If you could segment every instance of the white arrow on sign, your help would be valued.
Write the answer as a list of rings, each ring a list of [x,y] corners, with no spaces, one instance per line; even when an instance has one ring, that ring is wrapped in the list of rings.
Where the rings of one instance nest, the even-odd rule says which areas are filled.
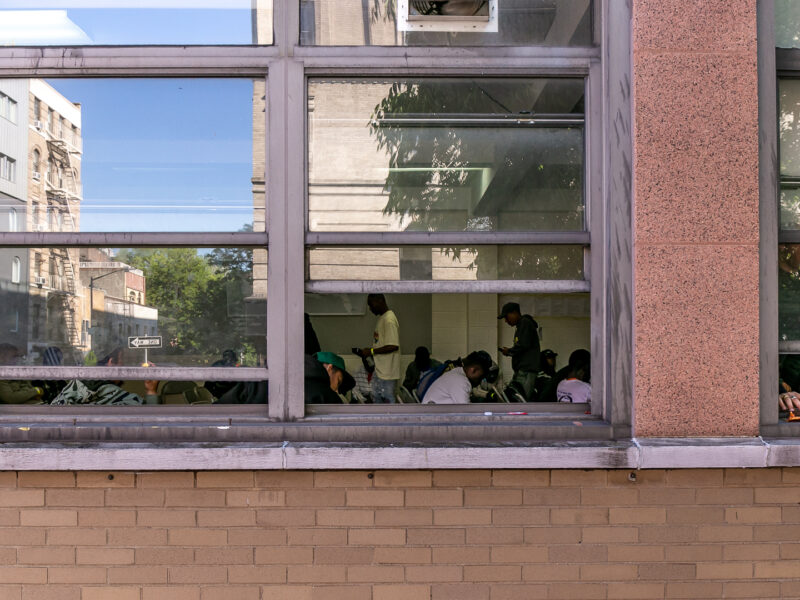
[[[128,337],[128,348],[162,348],[162,336],[141,336],[139,337]]]

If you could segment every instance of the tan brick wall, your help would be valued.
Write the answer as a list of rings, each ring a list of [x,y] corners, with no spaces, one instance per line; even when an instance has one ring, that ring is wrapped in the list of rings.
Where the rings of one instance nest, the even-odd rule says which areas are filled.
[[[507,471],[179,472],[172,473],[42,472],[0,472],[0,600],[55,598],[62,600],[207,600],[235,598],[245,600],[491,600],[653,598],[800,598],[800,469],[638,471],[633,482],[628,471]]]

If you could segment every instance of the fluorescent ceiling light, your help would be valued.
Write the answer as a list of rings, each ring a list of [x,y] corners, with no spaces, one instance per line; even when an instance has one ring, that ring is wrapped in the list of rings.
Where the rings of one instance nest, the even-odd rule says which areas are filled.
[[[65,10],[12,10],[8,11],[4,10],[0,12],[0,45],[32,45],[60,43],[66,45],[84,45],[93,43],[88,35],[76,24],[70,20]]]

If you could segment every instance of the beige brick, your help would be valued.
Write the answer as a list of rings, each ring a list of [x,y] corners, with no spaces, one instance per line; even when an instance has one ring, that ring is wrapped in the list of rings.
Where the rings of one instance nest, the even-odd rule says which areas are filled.
[[[727,580],[732,579],[751,579],[753,576],[753,567],[752,563],[746,562],[705,562],[696,564],[696,572],[697,578],[702,580],[717,579]]]
[[[512,525],[537,525],[549,523],[549,509],[545,508],[518,508],[502,508],[492,509],[492,523],[497,526]]]
[[[533,546],[529,545],[521,546],[501,546],[495,545],[490,548],[492,563],[527,563],[548,562],[548,551],[546,546]]]
[[[516,506],[522,504],[522,490],[504,489],[494,489],[484,490],[468,489],[464,491],[464,506]]]
[[[246,528],[234,528],[228,530],[228,545],[262,546],[274,546],[286,544],[287,538],[286,530],[282,529]]]
[[[50,567],[47,569],[48,577],[48,583],[61,584],[104,584],[107,580],[107,571],[105,567],[82,567],[70,566],[68,567]]]
[[[75,527],[77,524],[77,511],[73,510],[49,509],[24,509],[20,511],[20,524],[27,527],[46,526],[60,526]]]
[[[800,506],[790,506],[784,505],[781,506],[782,522],[786,524],[796,524],[800,523]]]
[[[753,576],[758,579],[769,579],[773,580],[787,578],[787,575],[795,573],[800,569],[800,561],[794,561],[784,560],[782,561],[760,561],[753,563],[753,573],[747,568],[751,563],[727,563],[727,565],[734,566],[739,565],[743,571],[747,571],[748,576]],[[744,577],[729,577],[729,579],[740,579]]]
[[[162,546],[167,544],[167,530],[155,528],[110,528],[108,531],[108,543],[113,546]]]
[[[637,565],[631,564],[584,564],[580,566],[580,579],[584,581],[632,581],[638,579],[638,569]]]
[[[61,529],[47,530],[39,528],[8,527],[10,528],[0,528],[0,540],[14,540],[15,545],[21,546],[44,545],[46,538],[46,532],[53,531],[61,531]],[[54,544],[58,545],[62,543],[55,540]]]
[[[260,584],[275,583],[286,583],[286,566],[265,565],[261,566],[247,565],[233,565],[228,567],[228,581],[232,583],[256,583]]]
[[[196,586],[184,586],[168,585],[170,586],[146,587],[142,588],[141,600],[200,600],[200,588]]]
[[[312,586],[290,585],[271,585],[262,587],[262,598],[265,600],[312,600]]]
[[[781,593],[782,598],[800,598],[800,582],[795,580],[791,581],[780,581]]]
[[[169,567],[169,583],[189,584],[224,583],[227,581],[227,569],[221,566],[202,565],[204,566],[175,566]]]
[[[525,489],[523,496],[523,503],[538,506],[554,506],[558,507],[571,506],[578,506],[581,502],[581,492],[580,488],[566,487],[561,488],[541,488]]]
[[[17,551],[12,547],[6,547],[4,548],[0,547],[0,565],[13,565],[18,563],[17,556]]]
[[[57,585],[44,585],[40,586],[32,585],[27,585],[22,588],[22,593],[21,600],[51,600],[56,597],[59,600],[80,600],[81,596],[81,588],[77,586]],[[0,599],[4,598],[0,592]]]
[[[115,586],[111,587],[81,587],[81,600],[140,600],[141,595],[139,587],[124,586]]]
[[[761,552],[766,553],[770,549],[779,549],[779,558],[784,559],[800,559],[800,543],[781,543],[779,544],[753,544],[752,546],[760,547],[764,547]],[[752,559],[755,560],[766,560],[778,558],[774,556],[759,556]],[[750,545],[737,545],[736,547],[744,549],[751,547]],[[750,560],[750,557],[742,559],[745,560]]]
[[[693,582],[689,583],[673,582],[669,582],[666,586],[666,598],[673,599],[696,599],[723,598],[722,593],[723,587],[722,583],[708,582]]]
[[[314,487],[322,488],[329,487],[358,488],[368,488],[373,486],[373,478],[370,478],[371,471],[319,471],[314,473],[313,482]]]
[[[661,562],[664,560],[665,550],[663,545],[634,545],[614,544],[607,547],[608,562],[632,562],[636,563],[653,562]]]
[[[369,526],[377,523],[375,512],[371,510],[357,509],[346,509],[324,509],[316,511],[316,517],[317,525],[324,526]],[[295,523],[299,525],[308,525],[313,524],[313,520],[309,523]]]
[[[255,473],[255,487],[261,488],[289,489],[294,488],[311,488],[314,484],[314,473],[311,471],[259,471]]]
[[[79,507],[104,506],[104,490],[98,489],[62,489],[56,488],[47,490],[45,500],[47,506],[77,506]]]
[[[490,525],[493,521],[492,509],[484,508],[438,508],[433,510],[433,523],[437,525]]]
[[[753,523],[782,523],[782,515],[780,507],[738,507],[736,508],[729,508],[725,509],[725,518],[728,523],[744,524]]]
[[[398,528],[370,528],[368,529],[350,529],[348,533],[348,539],[347,543],[351,545],[367,545],[371,546],[406,545],[406,530]]]
[[[316,547],[314,550],[314,558],[313,560],[315,564],[371,564],[374,551],[373,548],[328,547]]]
[[[431,566],[409,566],[405,568],[406,581],[411,582],[439,583],[450,582],[460,582],[464,580],[462,567],[458,566],[433,565]]]
[[[63,545],[82,546],[94,546],[105,545],[107,542],[107,534],[106,529],[100,528],[54,528],[46,530],[46,534],[47,544],[53,546]],[[25,528],[25,534],[44,534],[44,530],[37,530],[30,528]],[[22,544],[17,537],[17,541],[21,546]],[[39,542],[31,542],[30,545],[35,544]]]
[[[603,470],[562,470],[556,469],[551,472],[550,476],[551,486],[555,487],[559,486],[578,487],[605,486],[607,483],[607,471]]]
[[[605,507],[616,506],[633,506],[639,504],[649,504],[651,503],[639,500],[640,496],[644,497],[649,493],[654,491],[663,492],[661,488],[644,488],[640,490],[636,488],[626,487],[610,487],[608,488],[587,488],[580,490],[580,503],[585,506],[601,506]]]
[[[375,472],[373,481],[375,487],[391,487],[400,488],[423,487],[431,487],[432,483],[432,472],[428,471],[386,471],[382,470]]]
[[[347,581],[357,583],[383,583],[402,582],[405,580],[404,567],[400,566],[382,566],[363,565],[359,566],[347,566]]]
[[[124,506],[147,507],[164,506],[165,493],[164,490],[156,489],[110,489],[105,491],[105,502],[106,506]]]
[[[253,564],[254,560],[254,551],[250,548],[234,548],[216,547],[214,548],[199,548],[194,551],[194,562],[198,565],[242,565]]]
[[[423,585],[414,585],[405,584],[401,585],[377,585],[373,586],[372,600],[430,600],[430,590],[429,586]]]
[[[262,509],[256,511],[256,523],[260,525],[273,526],[281,526],[285,527],[292,526],[309,526],[315,524],[315,511],[306,509]],[[327,525],[331,524],[320,521],[318,525]],[[338,513],[346,511],[330,511]]]
[[[524,530],[520,527],[471,527],[466,530],[466,543],[470,545],[495,544],[522,544],[524,540]]]
[[[578,580],[580,574],[579,565],[561,565],[545,564],[543,565],[538,564],[534,565],[524,565],[522,569],[522,580],[528,582],[544,581],[545,582],[568,581]]]
[[[635,487],[655,486],[664,487],[666,480],[666,471],[662,470],[627,470],[622,469],[618,470],[610,470],[608,473],[608,486]],[[632,482],[629,478],[631,474],[635,475],[636,480]]]
[[[608,598],[618,600],[640,600],[663,599],[665,596],[665,585],[662,583],[639,583],[623,582],[615,583],[613,582],[608,584]]]
[[[221,528],[215,529],[183,528],[173,528],[168,530],[168,544],[179,546],[208,546],[225,545],[227,540],[227,530]],[[165,545],[162,541],[158,545]]]
[[[167,583],[168,579],[168,567],[148,565],[143,566],[109,567],[107,570],[109,584],[118,584],[116,583],[129,584]]]
[[[458,564],[462,565],[471,564],[486,564],[490,562],[490,547],[481,547],[471,546],[469,547],[436,547],[432,548],[432,556],[434,564]]]
[[[639,564],[639,579],[644,580],[672,580],[679,579],[683,580],[695,578],[696,574],[697,565],[693,564],[673,563],[667,563],[663,564]],[[706,577],[698,576],[699,579],[706,579]]]
[[[237,600],[260,600],[261,596],[260,589],[254,586],[239,586],[226,585],[222,586],[205,586],[201,588],[201,600],[229,600],[234,597]]]
[[[609,509],[605,508],[576,508],[578,509],[566,508],[562,509],[554,508],[550,510],[550,522],[555,525],[604,525],[609,523]]]
[[[379,509],[374,512],[374,524],[377,526],[416,526],[433,525],[433,510],[425,508],[412,508],[410,509]]]
[[[148,548],[135,548],[135,564],[140,565],[169,565],[194,564],[194,549],[190,548],[160,547],[150,547]]]
[[[5,585],[10,584],[41,584],[47,582],[47,569],[40,567],[6,566],[0,566],[0,582]]]
[[[152,472],[150,473],[145,472],[136,474],[136,484],[138,488],[193,488],[195,484],[195,477],[193,472]]]
[[[725,488],[700,488],[696,490],[696,504],[700,505],[707,504],[727,506],[738,505],[752,505],[754,498],[754,492],[752,488],[745,488],[727,487]]]
[[[256,523],[256,510],[229,508],[222,510],[197,510],[197,524],[201,527],[223,527],[254,526]]]
[[[521,487],[525,488],[532,487],[545,487],[550,485],[550,470],[496,470],[492,472],[492,485],[496,487]]]
[[[492,479],[492,472],[488,470],[438,470],[433,472],[433,485],[436,487],[487,487],[491,485]]]
[[[25,487],[51,488],[64,487],[75,487],[76,483],[76,477],[74,472],[38,471],[20,471],[18,475],[17,485],[22,488]]]
[[[571,544],[569,545],[552,545],[548,547],[549,556],[549,560],[554,563],[573,563],[596,562],[605,562],[607,558],[607,547],[603,545],[584,544],[578,545]]]
[[[526,527],[524,530],[524,539],[525,543],[539,544],[556,543],[560,544],[569,543],[581,543],[582,530],[578,527]]]
[[[465,565],[463,568],[463,576],[465,581],[480,582],[510,582],[521,581],[522,571],[522,567],[518,565],[504,565],[494,564],[489,566],[481,565]]]
[[[82,488],[114,488],[135,487],[135,477],[133,473],[127,472],[98,472],[80,471],[76,473],[76,486]]]
[[[631,543],[639,541],[638,538],[639,529],[635,527],[613,526],[615,527],[584,527],[582,537],[583,543]]]
[[[781,585],[777,582],[770,582],[751,581],[747,582],[723,582],[723,598],[742,598],[753,599],[774,598],[781,597]],[[783,596],[787,598],[792,596]]]
[[[598,600],[607,598],[607,586],[604,584],[590,583],[555,583],[550,586],[549,591],[549,598],[556,600],[565,600],[569,599],[582,600]]]
[[[745,469],[737,468],[735,469],[724,469],[724,484],[726,487],[735,486],[762,486],[777,485],[781,483],[781,468],[763,468]]]
[[[726,544],[723,548],[723,560],[730,561],[776,560],[780,558],[790,559],[795,558],[800,558],[800,544],[796,545],[799,550],[792,556],[784,556],[784,544],[753,544]]]
[[[746,526],[742,526],[743,529],[749,527],[752,533],[750,538],[737,541],[795,541],[800,539],[800,526],[796,525],[757,525],[752,527]]]
[[[75,563],[85,565],[122,565],[134,563],[134,549],[130,548],[88,548],[78,547]]]
[[[314,556],[314,548],[303,546],[297,546],[295,547],[257,547],[255,550],[255,564],[312,564]]]
[[[0,507],[23,507],[44,506],[45,491],[41,489],[4,489],[0,488]]]
[[[464,503],[464,492],[460,489],[420,489],[406,491],[405,506],[418,507],[427,507],[442,506],[461,507]]]
[[[767,471],[769,476],[777,474],[779,475],[778,481],[766,481],[768,475],[762,475],[763,479],[756,482],[752,482],[752,485],[761,486],[773,485],[780,482],[787,484],[794,485],[800,482],[800,469],[793,467],[795,468],[772,469],[748,469],[745,471]]]
[[[303,490],[286,490],[286,506],[313,507],[345,506],[345,490],[336,488],[323,488],[325,489]]]
[[[286,498],[285,491],[269,490],[249,490],[245,491],[230,491],[226,493],[226,502],[227,506],[240,507],[278,507],[285,506],[286,502]]]
[[[466,543],[466,538],[465,529],[457,528],[410,528],[406,530],[407,534],[407,545],[429,545],[433,546],[458,545],[462,545]],[[482,530],[487,528],[477,528]]]
[[[689,487],[693,488],[702,487],[722,487],[724,470],[720,469],[675,469],[666,471],[666,480],[667,486],[674,487]]]
[[[346,581],[346,567],[342,566],[318,565],[308,565],[298,566],[292,565],[288,567],[287,576],[288,583],[341,583]]]
[[[288,545],[335,546],[347,545],[348,541],[348,530],[344,528],[292,528],[287,530],[288,540]],[[370,528],[363,530],[350,530],[351,532],[358,531],[371,532]]]
[[[104,509],[90,509],[88,510],[80,510],[78,513],[78,522],[81,527],[101,526],[116,527],[124,527],[136,525],[136,510]]]
[[[490,586],[486,584],[463,583],[465,584],[439,584],[431,586],[431,600],[489,600],[490,596]]]
[[[5,471],[0,473],[0,487],[16,487],[18,483],[17,473],[13,471]],[[45,487],[37,485],[33,487]],[[24,472],[20,472],[21,475]]]
[[[659,488],[652,487],[639,489],[639,504],[644,505],[677,505],[692,506],[695,504],[696,492],[695,488],[685,488],[681,487],[675,488]]]
[[[224,489],[248,487],[254,487],[254,474],[250,471],[200,471],[196,473],[196,484],[197,488],[219,488]]]
[[[702,525],[697,528],[697,541],[702,542],[732,542],[736,541],[743,542],[748,542],[754,540],[754,528],[750,526],[729,525],[725,526],[704,526]]]
[[[722,560],[722,545],[688,545],[683,544],[679,545],[665,546],[665,560],[668,562],[691,562],[714,561]]]
[[[12,509],[0,509],[0,526],[16,526],[20,524],[20,514],[18,509],[14,508]]]
[[[361,585],[357,586],[351,585],[344,586],[340,585],[330,585],[326,586],[316,586],[312,588],[311,600],[372,600],[372,595],[371,593],[372,589],[369,585]]]
[[[165,506],[170,507],[194,507],[198,508],[223,507],[226,505],[226,492],[219,490],[174,489],[166,489]]]
[[[425,564],[431,562],[431,548],[404,548],[380,547],[374,549],[374,563],[379,564]]]
[[[191,527],[197,525],[196,512],[192,510],[167,509],[144,509],[136,512],[137,516],[136,525],[146,527],[161,527],[165,526],[176,527]]]
[[[346,495],[346,506],[352,506],[385,507],[404,506],[404,492],[399,490],[347,490]]]
[[[609,508],[609,522],[612,524],[658,524],[666,522],[666,510],[663,508],[647,507],[649,508],[634,507],[630,508]]]

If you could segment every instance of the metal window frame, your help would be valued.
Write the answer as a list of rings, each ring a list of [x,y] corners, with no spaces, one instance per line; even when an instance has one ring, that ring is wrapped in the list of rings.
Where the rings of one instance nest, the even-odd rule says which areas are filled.
[[[589,282],[567,282],[568,291],[585,292],[591,281],[592,350],[596,381],[593,408],[610,426],[614,436],[629,435],[632,392],[631,146],[631,0],[594,0],[596,46],[581,48],[525,47],[343,47],[299,46],[300,8],[297,0],[275,0],[273,11],[273,46],[156,46],[0,48],[0,77],[267,77],[266,154],[267,233],[90,233],[56,234],[29,232],[0,234],[0,247],[96,246],[267,247],[270,300],[267,307],[268,369],[213,369],[157,369],[117,368],[69,370],[73,376],[138,379],[167,376],[171,379],[209,378],[211,374],[233,380],[269,379],[269,406],[226,406],[226,416],[262,426],[281,421],[284,439],[363,439],[374,436],[382,416],[370,417],[362,428],[343,427],[335,436],[336,422],[307,419],[307,426],[287,430],[285,425],[304,420],[303,385],[303,306],[297,301],[308,287],[304,279],[305,244],[341,243],[345,236],[306,232],[306,79],[321,76],[528,76],[578,76],[586,78],[586,163],[587,231],[574,234],[493,234],[488,238],[467,235],[423,234],[414,239],[416,244],[449,243],[456,238],[465,243],[576,243],[592,247],[587,259]],[[197,440],[240,439],[250,434],[222,434],[217,427],[219,412],[196,406],[195,410],[139,407],[134,411],[73,409],[36,415],[26,407],[4,407],[0,412],[4,421],[11,416],[36,422],[58,421],[80,411],[83,420],[102,422],[107,414],[117,424],[105,425],[114,439],[159,440],[175,432],[167,427],[146,430],[132,424],[169,417],[171,423],[196,423],[206,417],[214,423],[213,429],[190,427]],[[487,426],[481,414],[473,416],[477,439],[517,439],[510,428]],[[502,291],[535,291],[566,282],[481,282]],[[473,439],[461,429],[450,431],[437,419],[435,439]],[[29,378],[34,373],[29,367],[0,368],[0,377]],[[407,421],[392,421],[389,430],[402,439],[412,439]],[[319,282],[317,289],[339,286],[339,282]],[[369,234],[352,240],[371,244]],[[145,438],[131,437],[132,430]]]

